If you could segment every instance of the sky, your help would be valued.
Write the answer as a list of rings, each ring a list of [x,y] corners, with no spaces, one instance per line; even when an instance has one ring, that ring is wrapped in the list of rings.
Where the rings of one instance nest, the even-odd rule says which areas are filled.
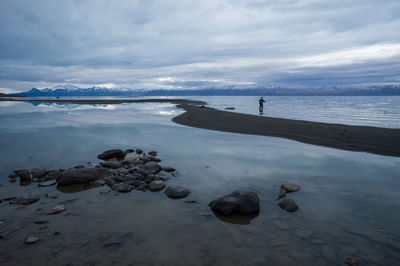
[[[333,0],[329,1],[311,0],[183,0],[154,1],[70,0],[66,1],[40,0],[0,0],[0,92],[11,92],[26,91],[33,87],[40,88],[71,84],[82,87],[100,86],[109,88],[192,89],[233,86],[238,87],[261,87],[273,84],[286,87],[317,87],[321,86],[360,87],[378,83],[400,83],[400,0]]]

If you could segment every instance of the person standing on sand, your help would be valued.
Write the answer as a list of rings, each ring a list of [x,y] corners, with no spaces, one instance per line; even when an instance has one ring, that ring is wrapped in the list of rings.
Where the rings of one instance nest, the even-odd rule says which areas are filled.
[[[259,100],[259,112],[263,112],[263,103],[266,102],[261,95],[261,98]]]

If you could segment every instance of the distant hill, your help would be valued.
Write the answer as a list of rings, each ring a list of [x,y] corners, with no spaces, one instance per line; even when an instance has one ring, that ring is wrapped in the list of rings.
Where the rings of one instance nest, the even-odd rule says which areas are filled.
[[[260,88],[236,88],[232,87],[222,88],[213,88],[190,90],[172,90],[160,89],[156,90],[136,89],[121,88],[117,89],[109,89],[101,87],[81,88],[72,85],[62,86],[58,86],[52,89],[45,88],[41,90],[34,88],[26,92],[18,93],[14,95],[33,97],[74,97],[93,96],[97,97],[106,96],[128,96],[132,97],[157,96],[258,96],[262,95],[269,96],[320,96],[367,96],[390,95],[400,95],[400,84],[392,85],[376,85],[366,88],[348,88],[350,89],[331,87],[307,88],[300,89],[286,88],[274,86],[267,86]]]
[[[22,95],[20,95],[10,94],[0,93],[0,97],[26,97]]]

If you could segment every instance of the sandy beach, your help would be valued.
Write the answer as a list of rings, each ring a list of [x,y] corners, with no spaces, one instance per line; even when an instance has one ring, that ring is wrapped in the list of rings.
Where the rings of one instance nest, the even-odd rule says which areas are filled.
[[[55,102],[78,104],[110,104],[133,103],[169,103],[176,104],[178,108],[183,108],[186,112],[172,119],[174,122],[183,125],[199,128],[235,133],[269,136],[289,139],[309,144],[317,145],[352,151],[356,151],[400,157],[400,129],[394,129],[365,126],[359,126],[314,122],[302,120],[295,120],[252,115],[223,111],[204,106],[206,102],[185,99],[83,99],[64,100],[62,99],[12,99],[2,98],[1,101]]]

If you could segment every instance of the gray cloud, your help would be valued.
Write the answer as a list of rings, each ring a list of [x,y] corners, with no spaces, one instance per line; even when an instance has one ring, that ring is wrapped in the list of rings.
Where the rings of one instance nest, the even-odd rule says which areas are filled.
[[[400,35],[396,33],[400,27],[400,2],[396,0],[380,1],[371,0],[339,1],[306,0],[300,1],[278,0],[172,1],[58,1],[0,0],[0,88],[11,90],[23,90],[34,86],[39,87],[52,86],[68,82],[85,85],[111,84],[135,88],[191,88],[217,85],[257,86],[272,82],[292,86],[313,84],[346,86],[351,85],[398,81],[398,75],[392,67],[398,67],[400,52]]]

